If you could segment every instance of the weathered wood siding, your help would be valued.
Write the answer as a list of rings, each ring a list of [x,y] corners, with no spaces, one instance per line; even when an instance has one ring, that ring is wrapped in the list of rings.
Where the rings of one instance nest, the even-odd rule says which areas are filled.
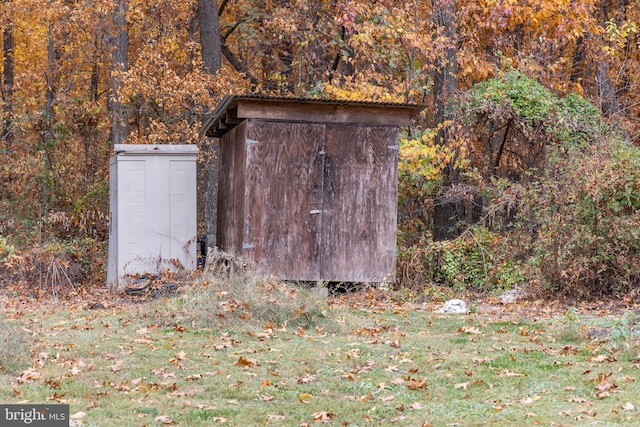
[[[217,235],[218,247],[255,262],[262,271],[286,280],[364,282],[395,281],[395,270],[397,221],[397,171],[399,126],[408,125],[411,116],[423,108],[415,105],[337,102],[330,100],[299,100],[245,96],[229,96],[224,99],[205,126],[206,135],[220,137],[220,152]]]
[[[320,252],[318,238],[322,215],[314,213],[321,209],[322,157],[321,152],[325,128],[322,124],[272,122],[256,120],[249,120],[246,167],[246,187],[243,256],[254,261],[266,271],[284,279],[319,281],[319,260]]]
[[[246,160],[246,151],[245,146],[247,121],[241,123],[226,134],[220,140],[220,147],[218,197],[217,224],[216,235],[217,247],[240,256],[242,249],[244,216],[245,208],[245,191],[246,186],[244,173]]]
[[[338,125],[327,125],[324,149],[326,153],[324,188],[324,211],[322,221],[321,246],[321,275],[323,280],[352,282],[363,281],[369,282],[394,281],[397,219],[397,128]]]
[[[222,138],[221,143],[219,240],[222,248],[255,261],[260,268],[283,279],[314,281],[394,281],[395,275],[397,172],[397,127],[375,127],[340,124],[291,123],[257,120],[247,120]]]

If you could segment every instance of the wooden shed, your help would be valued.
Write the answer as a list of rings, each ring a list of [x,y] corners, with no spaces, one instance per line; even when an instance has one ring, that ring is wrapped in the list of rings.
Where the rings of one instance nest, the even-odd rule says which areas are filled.
[[[382,103],[256,96],[226,96],[202,128],[208,137],[219,137],[218,199],[216,240],[218,248],[254,261],[262,271],[286,280],[353,282],[393,282],[395,278],[397,217],[397,171],[399,127],[408,125],[411,118],[424,107],[411,104]]]

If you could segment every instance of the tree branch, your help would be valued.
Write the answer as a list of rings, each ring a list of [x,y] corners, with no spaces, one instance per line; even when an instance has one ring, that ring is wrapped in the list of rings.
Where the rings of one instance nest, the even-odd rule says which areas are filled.
[[[249,79],[253,87],[258,86],[258,81],[251,73],[248,69],[248,65],[246,63],[242,63],[237,57],[229,48],[227,44],[223,40],[221,43],[221,48],[222,52],[225,57],[231,64],[235,70],[241,73],[248,79]]]

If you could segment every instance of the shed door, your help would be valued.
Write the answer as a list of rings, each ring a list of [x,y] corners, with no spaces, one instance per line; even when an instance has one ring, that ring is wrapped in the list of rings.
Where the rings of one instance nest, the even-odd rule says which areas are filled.
[[[257,262],[263,269],[283,279],[313,281],[377,282],[395,279],[397,171],[397,148],[388,146],[397,141],[397,128],[332,124],[286,123],[252,120],[247,132],[246,184],[244,237],[242,247],[242,255]]]
[[[324,125],[259,121],[252,121],[247,132],[246,184],[244,237],[242,247],[242,256],[255,260],[266,270],[284,279],[311,281],[320,280],[320,242],[318,238],[321,230],[323,157],[321,153],[325,129]]]
[[[397,147],[389,145],[397,143],[398,129],[389,127],[373,127],[336,124],[326,126],[324,149],[326,153],[323,186],[324,191],[321,242],[320,276],[322,280],[353,282],[363,281],[376,282],[395,280],[395,258],[397,218]]]

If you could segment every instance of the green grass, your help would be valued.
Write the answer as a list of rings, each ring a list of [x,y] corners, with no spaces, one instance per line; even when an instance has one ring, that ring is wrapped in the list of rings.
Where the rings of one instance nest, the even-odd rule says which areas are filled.
[[[71,404],[71,414],[86,413],[80,420],[87,426],[133,426],[152,425],[207,426],[221,424],[235,426],[298,426],[325,418],[333,426],[453,424],[502,426],[525,425],[637,425],[639,403],[638,360],[620,356],[630,350],[611,339],[590,340],[582,329],[620,325],[611,319],[551,318],[531,322],[476,315],[448,317],[428,312],[380,312],[326,307],[304,322],[291,321],[292,326],[269,324],[269,318],[226,319],[194,313],[188,294],[169,299],[99,311],[32,313],[20,319],[41,337],[31,364],[39,376],[19,382],[17,372],[0,374],[0,401],[4,403],[56,401]],[[295,317],[303,312],[293,310],[287,315]],[[571,341],[562,338],[571,329]],[[631,341],[631,348],[637,352],[637,342]],[[607,393],[597,396],[599,386]]]
[[[33,350],[34,340],[27,328],[22,322],[14,321],[7,321],[0,313],[0,372],[4,372],[10,374],[18,374],[23,370],[29,367],[31,357]]]

